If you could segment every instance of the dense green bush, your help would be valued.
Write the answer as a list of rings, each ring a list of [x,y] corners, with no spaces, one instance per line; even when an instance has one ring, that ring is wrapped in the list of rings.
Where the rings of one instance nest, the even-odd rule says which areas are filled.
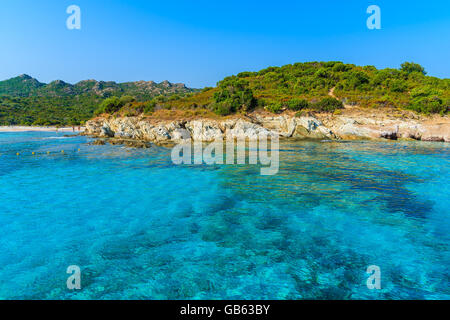
[[[315,73],[315,77],[323,78],[327,78],[331,76],[331,74],[327,68],[321,68]]]
[[[341,62],[338,63],[334,64],[333,68],[332,66],[332,71],[335,72],[344,72],[349,70],[351,68]]]
[[[444,101],[437,96],[430,96],[428,97],[423,97],[417,98],[412,101],[408,107],[413,110],[418,112],[427,113],[425,114],[434,113],[439,113],[443,114],[447,112],[448,112],[449,106],[448,104],[444,106]]]
[[[334,98],[330,97],[325,97],[327,98],[324,98],[318,102],[312,105],[313,109],[318,111],[325,112],[333,112],[338,109],[343,109],[344,107],[342,102]]]
[[[154,100],[152,100],[144,103],[144,105],[143,112],[147,114],[151,113],[155,111],[156,103]]]
[[[448,112],[450,108],[450,99],[441,98],[444,94],[443,90],[436,89],[430,86],[426,86],[413,89],[410,94],[411,98],[412,98],[408,108],[415,111],[423,113],[437,113],[444,114]]]
[[[297,111],[311,107],[308,101],[304,99],[299,99],[295,98],[288,101],[287,106],[289,110]]]
[[[103,114],[103,113],[112,114],[120,110],[122,107],[131,105],[131,104],[137,100],[133,97],[128,95],[127,95],[120,97],[121,98],[115,96],[107,98],[101,102],[98,108],[95,112],[96,115]]]
[[[403,92],[407,91],[408,88],[406,82],[403,80],[395,79],[389,82],[389,87],[392,92]]]
[[[120,99],[119,97],[113,96],[102,101],[99,107],[96,111],[95,114],[101,114],[106,113],[111,114],[116,112],[120,110],[120,108],[124,105]]]
[[[242,111],[248,111],[254,108],[256,104],[256,101],[253,95],[252,91],[249,87],[249,83],[246,79],[241,79],[235,76],[234,76],[223,79],[224,80],[218,83],[219,91],[214,94],[214,103],[212,106],[212,110],[218,114],[231,113]]]
[[[276,114],[281,112],[283,108],[283,104],[280,102],[275,102],[266,106],[267,110],[273,113],[277,113]]]
[[[214,103],[212,106],[212,110],[217,114],[222,116],[226,116],[231,114],[236,111],[234,111],[235,106],[233,106],[230,100],[225,100],[225,101]]]
[[[254,72],[242,72],[238,74],[237,77],[240,78],[244,78],[256,75],[256,73]]]
[[[119,102],[120,100],[120,104],[124,105],[129,104],[136,101],[137,100],[133,97],[129,95],[125,95],[121,97],[120,96]]]
[[[369,83],[369,77],[365,72],[357,70],[353,70],[355,71],[349,71],[344,74],[344,80],[342,83],[342,87],[347,90],[350,90],[361,89],[362,85]]]

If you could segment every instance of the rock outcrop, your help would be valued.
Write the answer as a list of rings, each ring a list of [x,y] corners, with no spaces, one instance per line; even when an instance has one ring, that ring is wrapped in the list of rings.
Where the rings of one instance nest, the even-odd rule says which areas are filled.
[[[332,115],[322,115],[322,120],[325,126],[342,139],[356,139],[360,138],[371,139],[388,139],[392,140],[403,139],[410,139],[426,141],[441,141],[450,142],[450,118],[447,116],[443,117],[438,115],[427,117],[423,116],[399,117],[396,115],[369,113],[364,114],[352,113],[354,114],[340,116]]]
[[[258,137],[264,136],[271,137],[275,136],[311,139],[339,139],[336,135],[323,125],[321,121],[311,117],[299,118],[283,116],[276,117],[238,118],[220,120],[208,119],[161,121],[150,121],[139,117],[97,118],[86,123],[85,134],[96,137],[109,138],[134,139],[158,143],[177,142],[185,140],[189,140],[209,142],[224,138],[239,139],[258,140]]]
[[[450,121],[449,117],[407,118],[401,118],[384,114],[357,113],[353,112],[341,115],[327,114],[308,115],[297,117],[291,114],[275,115],[260,113],[253,113],[246,116],[237,116],[232,118],[216,119],[172,120],[158,120],[141,117],[102,117],[91,120],[86,123],[85,134],[95,137],[145,141],[159,144],[176,143],[184,140],[203,141],[208,142],[224,138],[257,140],[261,136],[278,136],[282,138],[307,139],[388,139],[392,140],[403,139],[411,139],[427,141],[443,141],[450,142]]]

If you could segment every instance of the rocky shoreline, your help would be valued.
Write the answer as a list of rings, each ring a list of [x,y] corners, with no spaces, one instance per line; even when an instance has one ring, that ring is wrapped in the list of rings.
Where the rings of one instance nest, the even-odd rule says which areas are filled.
[[[218,119],[201,118],[191,119],[160,120],[143,116],[133,117],[120,117],[108,116],[95,118],[86,122],[84,134],[98,138],[106,138],[114,144],[121,143],[129,146],[140,147],[147,147],[149,142],[162,145],[177,143],[188,140],[208,142],[225,138],[257,140],[260,135],[270,136],[277,135],[281,138],[302,139],[327,139],[331,140],[364,139],[409,139],[425,141],[433,141],[450,142],[450,120],[448,116],[423,116],[406,112],[399,113],[388,110],[367,112],[367,110],[356,109],[345,110],[340,114],[309,114],[298,116],[287,114],[275,115],[263,112],[255,112],[250,114]]]

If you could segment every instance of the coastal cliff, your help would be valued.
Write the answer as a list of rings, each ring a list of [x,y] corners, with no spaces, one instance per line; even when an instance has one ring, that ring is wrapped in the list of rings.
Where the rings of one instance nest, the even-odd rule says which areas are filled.
[[[282,138],[301,139],[328,139],[332,140],[351,139],[411,139],[425,141],[435,141],[450,142],[450,117],[437,115],[431,116],[418,115],[412,112],[385,110],[370,111],[358,108],[344,109],[340,114],[321,113],[300,115],[286,112],[280,115],[275,115],[264,112],[255,112],[244,115],[235,115],[230,117],[216,118],[170,119],[161,120],[142,116],[126,117],[108,116],[100,117],[87,121],[85,135],[101,138],[113,138],[117,140],[132,140],[165,144],[175,143],[184,140],[202,141],[206,142],[227,136],[236,139],[257,139],[262,134],[267,136],[278,135]]]

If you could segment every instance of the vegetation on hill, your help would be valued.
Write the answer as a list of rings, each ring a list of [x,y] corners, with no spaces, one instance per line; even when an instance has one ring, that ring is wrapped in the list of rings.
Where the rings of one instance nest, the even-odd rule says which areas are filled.
[[[21,125],[50,126],[77,125],[91,118],[96,107],[102,100],[100,97],[91,95],[85,96],[48,97],[22,97],[0,96],[0,125]]]
[[[434,113],[447,114],[450,108],[450,79],[443,79],[427,76],[423,67],[415,63],[406,62],[398,69],[385,69],[379,70],[372,66],[361,67],[356,65],[333,62],[312,62],[291,64],[280,67],[270,67],[257,72],[243,72],[220,81],[215,88],[206,88],[192,95],[181,97],[158,97],[146,103],[153,107],[144,109],[150,112],[160,109],[179,109],[183,110],[200,109],[208,110],[220,115],[226,115],[238,112],[246,112],[256,108],[262,108],[274,113],[279,113],[285,110],[301,111],[306,109],[321,112],[333,112],[344,107],[343,104],[372,108],[386,107],[408,109],[427,114]],[[127,113],[132,113],[133,104],[129,104],[125,109]],[[142,105],[137,104],[137,112],[143,110]],[[334,88],[333,95],[339,99],[330,97],[330,91]]]
[[[120,83],[89,80],[82,81],[73,85],[60,80],[54,81],[48,84],[42,83],[26,74],[0,82],[0,125],[77,125],[91,118],[100,103],[109,97],[116,97],[128,103],[132,100],[134,102],[151,100],[154,96],[162,96],[175,94],[183,96],[196,90],[186,88],[183,84],[173,84],[167,81],[159,83],[140,81],[136,82]],[[108,112],[115,111],[108,108]]]
[[[116,83],[91,80],[82,81],[74,85],[59,80],[46,84],[24,75],[0,83],[0,125],[56,125],[79,124],[95,115],[120,113],[129,116],[143,114],[151,115],[160,110],[170,110],[178,115],[183,111],[196,115],[214,114],[220,117],[236,113],[244,113],[257,109],[264,109],[275,114],[288,110],[294,111],[300,114],[305,110],[321,112],[337,112],[346,105],[357,105],[364,108],[394,108],[407,109],[426,114],[436,113],[447,114],[450,109],[450,80],[427,76],[423,67],[415,63],[404,62],[398,70],[389,68],[379,70],[372,66],[359,66],[332,61],[330,62],[312,62],[291,64],[280,67],[270,67],[257,72],[243,72],[226,78],[219,82],[215,88],[209,87],[199,90],[190,89],[181,84],[143,82]]]

